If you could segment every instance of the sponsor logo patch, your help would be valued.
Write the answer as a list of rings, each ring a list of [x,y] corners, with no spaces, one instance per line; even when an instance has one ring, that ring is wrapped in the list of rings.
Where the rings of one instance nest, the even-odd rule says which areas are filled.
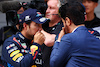
[[[16,62],[20,62],[24,57],[25,56],[23,56],[19,57],[16,61]]]
[[[15,61],[16,61],[16,59],[24,55],[21,53],[19,53],[13,57],[12,60]]]
[[[19,35],[24,41],[25,38],[20,34]]]
[[[36,45],[32,45],[30,49],[31,49],[32,55],[34,55],[34,52],[39,49],[38,48]]]
[[[39,17],[43,15],[39,12],[38,11],[36,17]]]
[[[25,21],[27,21],[31,20],[30,16],[26,16],[25,19]]]
[[[38,67],[36,65],[32,65],[34,66],[30,66],[33,67]]]
[[[26,50],[22,49],[21,52],[28,53],[29,53],[29,50]]]
[[[21,43],[22,46],[25,50],[27,47],[26,43]]]
[[[10,48],[15,46],[14,42],[13,44],[11,44],[5,48],[8,49],[6,50],[10,49]]]
[[[13,51],[10,55],[10,57],[12,57],[20,52],[20,50],[17,50]]]
[[[14,51],[18,49],[16,46],[14,47],[8,51],[9,54]]]

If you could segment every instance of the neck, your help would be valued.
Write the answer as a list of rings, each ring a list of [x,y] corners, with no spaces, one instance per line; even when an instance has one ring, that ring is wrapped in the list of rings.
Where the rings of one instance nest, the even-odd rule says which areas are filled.
[[[33,39],[29,36],[27,36],[27,34],[25,32],[21,31],[22,35],[26,38],[30,40],[31,40]]]
[[[54,26],[59,22],[62,20],[60,19],[56,20],[51,20],[49,23],[49,27],[53,27]]]
[[[95,17],[94,12],[89,13],[85,14],[87,15],[87,21],[90,21],[94,19]]]

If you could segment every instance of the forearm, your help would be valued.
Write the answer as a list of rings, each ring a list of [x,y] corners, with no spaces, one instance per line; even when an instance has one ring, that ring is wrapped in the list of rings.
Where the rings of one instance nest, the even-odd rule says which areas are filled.
[[[69,57],[69,50],[71,49],[69,49],[71,45],[70,39],[65,36],[60,40],[62,41],[56,41],[53,47],[53,48],[50,58],[50,67],[64,67],[62,65],[66,63],[64,60],[68,61],[67,60],[68,55]]]
[[[40,31],[45,35],[46,39],[45,38],[44,44],[49,47],[53,46],[54,44],[56,35],[54,34],[50,34],[44,31],[44,30]]]

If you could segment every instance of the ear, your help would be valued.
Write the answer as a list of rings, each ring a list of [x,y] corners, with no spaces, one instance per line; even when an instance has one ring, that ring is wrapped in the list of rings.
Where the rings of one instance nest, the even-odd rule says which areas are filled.
[[[67,16],[65,19],[67,25],[70,26],[71,25],[71,21]]]
[[[95,7],[99,6],[98,5],[98,4],[97,2]]]
[[[24,29],[27,29],[27,25],[28,24],[24,23],[23,24]]]

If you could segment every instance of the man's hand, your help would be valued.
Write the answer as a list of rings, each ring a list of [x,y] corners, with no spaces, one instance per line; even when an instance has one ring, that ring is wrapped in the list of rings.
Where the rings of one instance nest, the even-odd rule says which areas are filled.
[[[65,28],[63,27],[59,34],[58,39],[59,42],[64,35],[65,35]]]
[[[42,45],[44,43],[45,39],[45,38],[44,34],[39,31],[40,32],[37,32],[34,36],[34,42],[39,44]]]
[[[56,35],[55,34],[51,34],[44,31],[44,30],[40,31],[45,35],[46,39],[45,38],[44,44],[49,47],[53,46],[54,44],[55,39]]]

